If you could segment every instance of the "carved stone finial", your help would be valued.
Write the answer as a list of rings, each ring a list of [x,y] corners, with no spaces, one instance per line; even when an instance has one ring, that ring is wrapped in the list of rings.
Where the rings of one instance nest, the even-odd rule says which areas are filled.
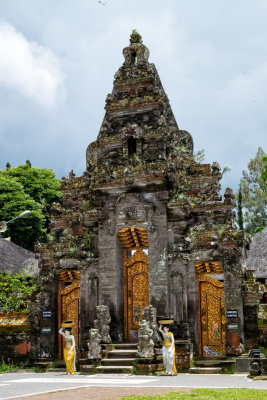
[[[136,65],[140,65],[144,64],[148,61],[149,55],[149,51],[147,47],[142,43],[142,38],[140,34],[135,30],[133,30],[131,35],[130,38],[130,46],[127,47],[123,49],[123,54],[125,58],[125,63],[123,63],[127,66]]]
[[[232,189],[228,187],[227,187],[224,194],[224,202],[225,204],[229,204],[234,206],[235,204],[235,196]]]
[[[133,44],[138,44],[136,43],[142,44],[143,42],[142,40],[142,36],[135,30],[137,29],[133,29],[131,34],[130,37],[130,43]]]

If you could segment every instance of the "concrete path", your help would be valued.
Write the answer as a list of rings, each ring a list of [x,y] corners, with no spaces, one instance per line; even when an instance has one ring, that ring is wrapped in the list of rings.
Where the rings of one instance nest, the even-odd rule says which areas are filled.
[[[173,377],[163,376],[140,376],[118,375],[82,375],[68,376],[60,372],[50,373],[15,372],[17,373],[6,373],[0,375],[0,400],[15,398],[20,398],[24,396],[34,395],[56,391],[87,387],[112,388],[145,388],[149,389],[156,388],[162,389],[166,388],[166,391],[174,391],[183,388],[244,388],[267,389],[267,381],[255,381],[248,379],[246,375],[233,375],[223,374],[205,375],[179,374]],[[77,400],[77,396],[70,396]],[[35,399],[41,398],[38,395]],[[90,400],[94,400],[89,396]]]

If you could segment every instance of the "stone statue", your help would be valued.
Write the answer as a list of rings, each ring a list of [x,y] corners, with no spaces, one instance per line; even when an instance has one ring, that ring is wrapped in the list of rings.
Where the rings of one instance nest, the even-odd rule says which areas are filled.
[[[88,359],[96,359],[100,358],[101,346],[100,347],[101,337],[99,333],[99,330],[93,328],[89,330],[88,353]]]
[[[111,321],[111,315],[110,317],[109,307],[104,305],[96,306],[96,310],[97,318],[94,322],[94,327],[99,330],[99,331],[101,338],[102,343],[111,343],[111,338],[109,334],[110,329],[109,325]]]
[[[138,349],[137,356],[141,358],[153,358],[154,356],[154,343],[152,339],[153,331],[149,326],[149,322],[145,320],[139,322],[138,339]]]
[[[161,340],[158,332],[157,317],[157,310],[151,304],[143,309],[142,317],[143,319],[144,320],[149,322],[149,326],[152,330],[153,332],[152,339],[155,344]]]

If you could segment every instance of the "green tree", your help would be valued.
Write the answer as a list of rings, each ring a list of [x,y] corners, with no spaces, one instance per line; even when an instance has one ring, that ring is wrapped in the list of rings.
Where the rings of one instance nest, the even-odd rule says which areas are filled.
[[[8,228],[4,235],[5,237],[11,236],[11,240],[15,243],[29,250],[33,250],[34,244],[37,240],[45,240],[45,235],[46,231],[45,226],[45,217],[43,213],[43,207],[24,192],[23,187],[16,179],[8,176],[4,176],[0,174],[0,220],[5,221],[9,220],[17,216],[22,212],[29,209],[31,212],[30,216],[26,219],[19,219],[8,224]]]
[[[19,215],[22,211],[29,210],[33,213],[26,219],[19,219],[9,224],[5,236],[11,235],[11,239],[14,243],[33,251],[34,243],[38,240],[43,242],[46,238],[46,233],[48,225],[49,210],[53,202],[57,202],[61,200],[60,181],[56,177],[54,172],[49,169],[44,169],[32,167],[28,159],[24,165],[20,165],[14,168],[9,168],[5,170],[0,170],[0,220],[9,220]]]
[[[36,278],[28,277],[26,273],[19,274],[15,274],[5,273],[0,271],[0,312],[24,312],[28,310],[28,306],[27,301],[32,296],[36,289]]]
[[[263,156],[262,160],[264,164],[262,173],[261,174],[261,178],[265,186],[265,190],[267,190],[267,155],[266,155],[264,156]]]
[[[255,157],[249,161],[247,171],[243,171],[242,174],[243,175],[240,181],[240,189],[242,197],[243,206],[244,214],[244,228],[248,233],[252,233],[252,232],[260,227],[265,227],[267,220],[267,195],[265,183],[261,177],[264,170],[264,164],[263,157],[267,157],[266,156],[262,148],[259,148],[257,152]]]
[[[239,190],[238,195],[238,205],[237,214],[239,229],[242,230],[243,230],[243,209],[242,211],[243,205],[242,198],[242,194],[241,190]]]
[[[14,168],[11,168],[6,171],[1,171],[1,173],[17,179],[17,181],[21,183],[23,187],[25,192],[33,199],[39,203],[43,205],[45,210],[48,211],[53,202],[59,201],[61,199],[60,184],[60,180],[56,178],[55,172],[50,169],[46,169],[31,167],[31,163],[28,159],[24,165],[20,165]]]

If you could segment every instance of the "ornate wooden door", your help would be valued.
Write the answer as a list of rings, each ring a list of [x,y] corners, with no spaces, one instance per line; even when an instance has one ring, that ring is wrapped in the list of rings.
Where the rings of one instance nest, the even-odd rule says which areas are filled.
[[[207,275],[203,274],[198,276],[199,290],[199,316],[200,356],[207,358],[218,358],[225,355],[225,321],[224,298],[224,283],[217,280]]]
[[[148,257],[143,251],[137,250],[129,259],[125,259],[124,264],[124,300],[125,338],[129,340],[134,339],[130,332],[132,331],[137,334],[138,330],[138,324],[142,319],[142,312],[144,308],[149,305],[149,288],[148,265]]]
[[[72,329],[75,339],[75,343],[77,347],[80,342],[80,280],[73,274],[74,281],[69,281],[61,280],[59,283],[59,329],[62,323],[67,320],[72,320],[74,324]],[[62,358],[63,354],[63,343],[62,336],[60,335],[59,350],[59,357]]]

